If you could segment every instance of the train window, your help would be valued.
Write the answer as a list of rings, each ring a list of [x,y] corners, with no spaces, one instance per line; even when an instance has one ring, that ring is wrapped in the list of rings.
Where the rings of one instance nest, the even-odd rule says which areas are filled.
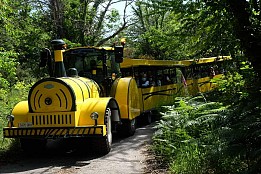
[[[170,68],[170,78],[172,83],[176,83],[176,68],[172,68],[171,70]]]
[[[189,67],[185,68],[185,75],[186,79],[192,79],[193,77],[193,68],[192,67]]]
[[[171,83],[170,74],[170,69],[164,69],[163,72],[163,83],[164,85],[169,84]]]

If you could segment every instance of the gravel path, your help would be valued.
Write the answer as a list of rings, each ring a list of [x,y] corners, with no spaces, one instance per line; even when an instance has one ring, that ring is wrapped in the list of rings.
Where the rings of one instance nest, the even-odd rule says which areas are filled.
[[[104,156],[100,157],[95,156],[91,154],[84,154],[72,152],[57,152],[60,150],[53,148],[51,151],[55,153],[50,153],[37,157],[24,157],[23,153],[17,160],[11,164],[0,166],[0,173],[4,173],[7,174],[11,173],[26,174],[39,174],[43,173],[50,174],[72,174],[70,173],[84,174],[140,174],[144,173],[146,166],[145,162],[146,158],[146,146],[151,140],[152,135],[154,131],[153,125],[149,125],[137,129],[135,135],[124,139],[114,138],[114,141],[112,145],[112,149],[110,153]]]

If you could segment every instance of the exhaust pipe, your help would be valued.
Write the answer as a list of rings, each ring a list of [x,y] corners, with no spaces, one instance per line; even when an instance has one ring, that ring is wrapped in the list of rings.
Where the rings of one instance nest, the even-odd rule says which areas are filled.
[[[57,77],[67,77],[66,72],[63,61],[63,53],[66,47],[65,47],[66,45],[64,41],[60,39],[54,39],[56,40],[52,40],[51,43],[54,49],[54,58],[55,62],[54,69],[54,76]]]

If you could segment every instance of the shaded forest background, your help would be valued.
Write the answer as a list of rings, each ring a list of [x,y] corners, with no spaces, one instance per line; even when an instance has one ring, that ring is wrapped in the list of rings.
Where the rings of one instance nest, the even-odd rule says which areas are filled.
[[[91,45],[99,46],[106,45],[111,45],[116,42],[122,37],[127,38],[127,43],[126,56],[139,58],[162,59],[183,59],[224,55],[240,56],[245,55],[257,73],[260,74],[260,39],[260,2],[257,0],[245,1],[247,0],[219,0],[215,1],[207,0],[160,0],[86,0],[50,0],[46,1],[38,0],[0,0],[0,11],[1,16],[0,23],[0,47],[2,60],[5,59],[12,63],[7,69],[1,68],[1,87],[5,88],[14,84],[19,80],[23,80],[28,77],[42,77],[45,73],[38,68],[39,60],[39,53],[43,47],[50,47],[50,40],[58,38],[65,39],[69,47]],[[124,12],[120,14],[114,7],[121,2],[118,9]]]
[[[175,0],[145,0],[141,1],[137,0],[52,0],[45,1],[38,0],[1,0],[0,5],[1,20],[0,33],[1,43],[0,41],[1,58],[10,58],[16,69],[18,64],[18,72],[16,72],[17,79],[12,79],[15,77],[6,77],[9,73],[1,72],[2,76],[11,86],[18,80],[23,80],[25,76],[36,77],[43,76],[42,70],[40,71],[38,67],[39,61],[39,53],[43,47],[50,47],[50,40],[60,38],[65,39],[69,47],[91,45],[98,46],[107,45],[111,45],[116,42],[122,37],[127,38],[127,50],[126,56],[140,58],[165,59],[183,59],[224,55],[240,56],[244,55],[251,63],[256,72],[260,74],[260,8],[260,2],[257,0],[245,1],[247,0],[219,0],[215,1],[207,0]],[[120,8],[124,13],[120,14],[118,10],[114,8],[120,2]]]
[[[248,166],[237,172],[248,170],[249,173],[260,172],[260,158],[261,154],[260,143],[260,103],[261,47],[261,1],[257,0],[0,0],[0,109],[0,128],[6,123],[5,116],[10,113],[15,103],[27,98],[28,90],[33,83],[43,77],[47,76],[46,70],[39,67],[39,56],[42,49],[50,46],[50,40],[59,38],[64,39],[69,47],[90,45],[99,46],[111,45],[118,42],[124,36],[127,40],[125,53],[126,57],[136,58],[173,60],[190,59],[213,56],[231,55],[239,67],[221,84],[221,88],[215,95],[215,99],[233,108],[227,119],[218,123],[232,131],[225,144],[240,145],[234,154],[237,164],[242,164]],[[113,7],[121,2],[121,13]],[[233,167],[232,163],[229,167]]]

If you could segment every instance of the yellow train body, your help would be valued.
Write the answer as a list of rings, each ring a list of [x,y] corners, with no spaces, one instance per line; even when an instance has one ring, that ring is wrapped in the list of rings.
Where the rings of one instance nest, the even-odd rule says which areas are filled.
[[[131,120],[135,118],[140,115],[141,111],[141,104],[142,102],[140,98],[141,95],[140,95],[135,79],[131,78],[120,78],[119,80],[115,82],[113,87],[112,88],[111,93],[110,95],[116,99],[119,104],[119,107],[122,119],[127,119]]]
[[[98,143],[104,155],[110,151],[112,140],[112,131],[113,127],[120,127],[117,131],[128,135],[134,134],[136,123],[136,118],[144,113],[160,106],[169,104],[173,102],[176,96],[182,96],[187,92],[191,94],[208,91],[216,86],[210,82],[210,77],[187,79],[185,86],[180,80],[181,76],[177,76],[176,82],[156,86],[152,86],[144,88],[138,85],[138,79],[132,74],[114,79],[109,79],[107,75],[118,71],[121,58],[116,57],[121,50],[109,48],[97,48],[91,47],[75,49],[71,49],[67,53],[70,57],[64,59],[64,51],[61,46],[62,41],[54,41],[55,45],[55,77],[42,79],[34,84],[29,91],[28,101],[21,101],[15,106],[9,119],[8,126],[4,128],[4,137],[9,138],[20,138],[24,143],[24,148],[33,147],[27,139],[69,138],[70,137],[91,137],[102,138]],[[134,60],[126,59],[121,64],[122,69],[144,66],[152,67],[175,68],[180,65],[185,66],[191,65],[191,61],[162,61]],[[67,77],[64,67],[69,68],[76,67],[79,72],[83,71],[84,77],[79,77],[74,69],[70,69],[72,74]],[[110,65],[108,58],[112,54],[110,53],[116,50],[115,56],[110,59],[111,63]],[[214,61],[209,59],[198,60],[203,63]],[[86,59],[81,59],[86,55]],[[96,55],[91,58],[90,55]],[[66,67],[62,61],[65,61]],[[134,73],[131,69],[130,73]]]

